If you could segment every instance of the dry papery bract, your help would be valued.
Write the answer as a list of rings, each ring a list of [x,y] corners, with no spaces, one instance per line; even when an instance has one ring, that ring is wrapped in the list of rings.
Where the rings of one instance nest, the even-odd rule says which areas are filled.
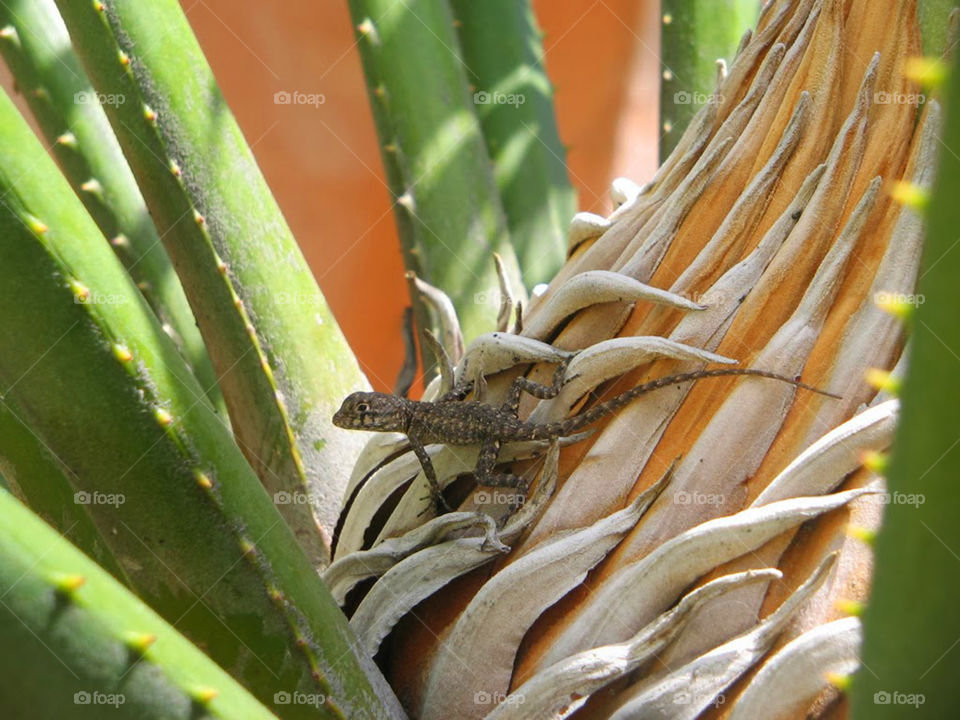
[[[703,107],[654,178],[644,186],[619,178],[610,191],[617,207],[608,218],[581,212],[571,222],[568,260],[548,289],[524,308],[520,335],[509,332],[516,293],[503,284],[498,332],[475,339],[464,353],[448,318],[438,339],[452,365],[424,396],[434,400],[453,384],[472,381],[477,399],[502,404],[511,381],[521,373],[547,385],[561,361],[569,382],[554,400],[523,399],[520,416],[547,423],[573,415],[650,379],[720,363],[779,372],[841,396],[837,399],[758,377],[724,377],[671,386],[641,397],[565,446],[504,447],[499,463],[535,481],[518,523],[505,500],[482,488],[468,494],[454,517],[433,521],[425,478],[401,436],[374,437],[357,466],[338,539],[337,561],[354,564],[353,575],[380,579],[355,601],[354,625],[382,664],[408,710],[416,717],[662,717],[695,717],[703,711],[750,718],[756,707],[772,708],[777,717],[797,717],[838,697],[819,670],[852,671],[859,641],[859,623],[843,616],[835,601],[865,601],[872,563],[868,546],[845,532],[849,524],[875,529],[880,519],[882,481],[860,466],[862,452],[888,448],[899,408],[863,380],[866,369],[896,367],[905,345],[901,323],[873,305],[876,294],[914,291],[923,233],[918,215],[890,199],[889,188],[899,180],[930,187],[942,113],[937,103],[888,102],[920,93],[903,74],[905,60],[921,53],[913,0],[891,0],[880,15],[870,0],[779,0],[769,4],[716,84],[716,101]],[[430,446],[429,452],[445,487],[476,463],[477,448]],[[373,552],[367,573],[350,552]],[[476,512],[496,518],[495,529]]]

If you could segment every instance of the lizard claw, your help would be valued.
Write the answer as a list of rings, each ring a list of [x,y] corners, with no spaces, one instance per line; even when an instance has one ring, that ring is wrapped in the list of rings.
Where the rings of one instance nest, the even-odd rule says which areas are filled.
[[[434,510],[436,515],[452,512],[452,509],[443,496],[442,491],[438,488],[431,488],[430,493],[426,496],[422,497],[420,501],[429,500],[430,504],[418,513],[418,517],[425,515],[430,509]]]

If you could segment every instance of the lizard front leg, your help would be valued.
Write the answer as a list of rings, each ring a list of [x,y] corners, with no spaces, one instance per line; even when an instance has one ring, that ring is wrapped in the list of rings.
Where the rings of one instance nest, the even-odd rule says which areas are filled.
[[[413,437],[407,436],[413,450],[417,457],[430,487],[430,498],[435,505],[437,510],[441,512],[449,512],[451,509],[444,499],[440,485],[431,459],[424,446],[420,441]]]

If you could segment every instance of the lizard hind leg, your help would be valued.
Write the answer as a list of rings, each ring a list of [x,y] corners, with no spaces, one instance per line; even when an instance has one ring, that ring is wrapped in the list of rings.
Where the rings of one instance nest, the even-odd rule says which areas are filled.
[[[514,379],[509,389],[507,399],[501,409],[516,417],[518,416],[521,393],[525,392],[539,399],[550,399],[556,397],[565,384],[574,378],[566,378],[565,373],[572,356],[557,365],[551,384],[547,385],[533,381],[523,375]]]

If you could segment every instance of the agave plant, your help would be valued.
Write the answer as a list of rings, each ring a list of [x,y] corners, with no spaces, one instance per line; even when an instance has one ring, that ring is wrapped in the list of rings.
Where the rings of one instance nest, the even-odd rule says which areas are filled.
[[[942,108],[917,81],[922,36],[914,0],[893,0],[879,21],[867,0],[771,0],[714,79],[715,85],[650,183],[614,180],[610,217],[574,212],[533,17],[528,3],[349,0],[408,269],[429,403],[456,387],[472,389],[466,402],[502,403],[517,377],[548,384],[559,366],[562,387],[552,399],[524,398],[519,415],[538,424],[572,418],[652,378],[733,364],[799,379],[822,394],[760,377],[719,376],[651,391],[577,436],[504,444],[497,467],[523,480],[518,488],[475,487],[479,448],[437,443],[426,448],[442,489],[441,504],[403,433],[359,434],[334,427],[332,415],[348,392],[368,388],[174,0],[23,0],[0,5],[0,49],[59,165],[55,164],[8,97],[0,99],[0,445],[0,700],[10,717],[616,717],[802,717],[840,712],[858,658],[872,566],[871,542],[886,498],[883,461],[900,416],[896,379],[906,371],[904,312],[918,301],[923,211],[941,146]],[[922,684],[890,663],[864,687],[901,694]],[[694,31],[697,13],[665,13],[672,34]],[[931,462],[948,442],[912,451],[908,439],[899,458]],[[931,350],[918,339],[921,368]]]

